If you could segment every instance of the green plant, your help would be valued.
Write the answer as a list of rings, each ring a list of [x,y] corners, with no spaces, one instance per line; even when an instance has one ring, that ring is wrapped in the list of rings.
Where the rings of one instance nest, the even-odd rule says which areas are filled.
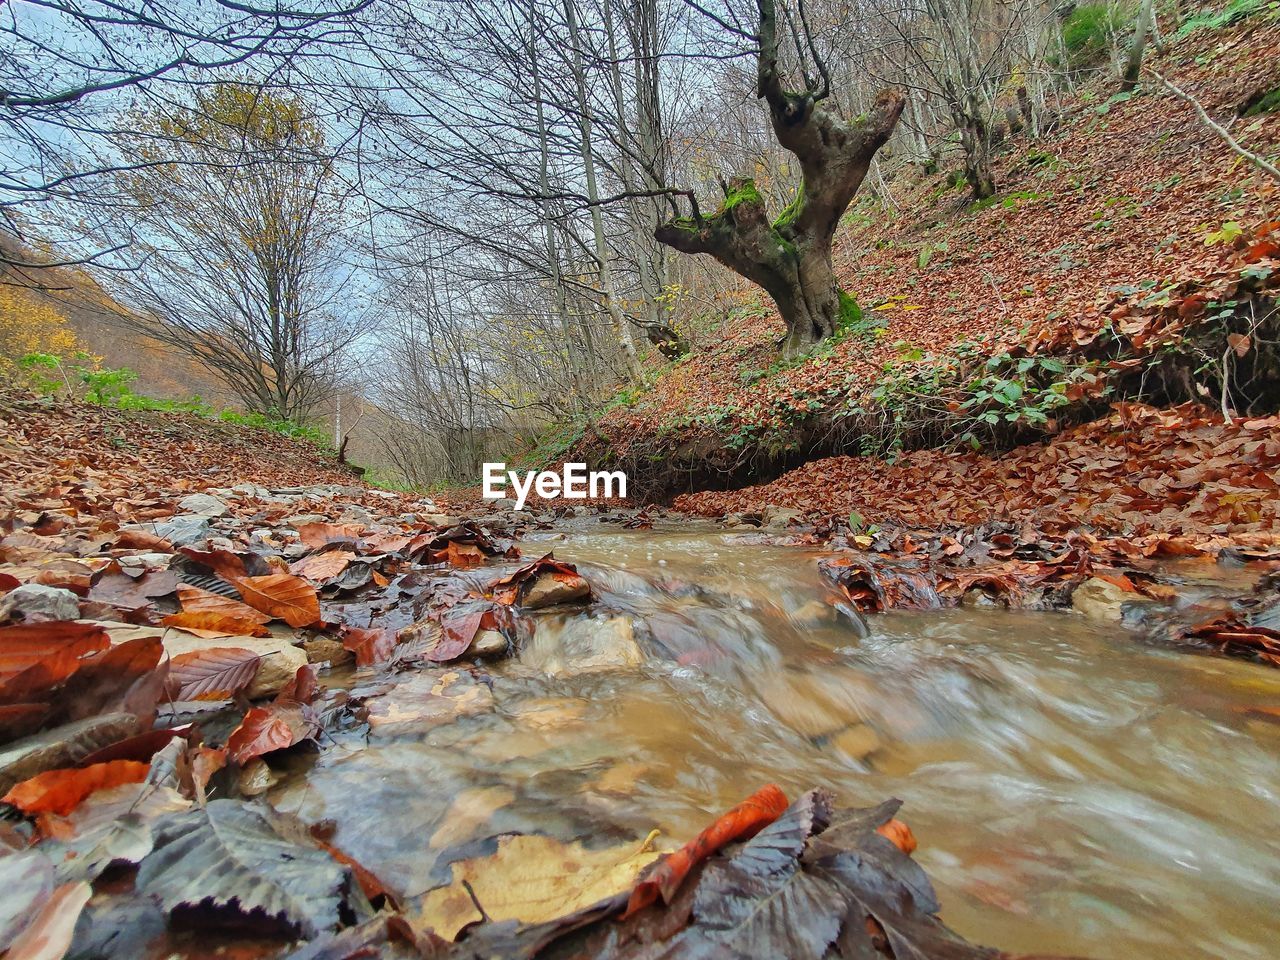
[[[1071,11],[1062,23],[1062,36],[1070,67],[1077,69],[1094,65],[1105,56],[1113,38],[1126,30],[1128,17],[1118,5],[1110,3],[1093,3],[1078,6]]]
[[[1182,39],[1199,30],[1222,30],[1250,16],[1263,13],[1270,19],[1280,18],[1280,3],[1275,0],[1232,0],[1226,7],[1219,11],[1208,10],[1202,11],[1185,21],[1175,33],[1175,39]]]

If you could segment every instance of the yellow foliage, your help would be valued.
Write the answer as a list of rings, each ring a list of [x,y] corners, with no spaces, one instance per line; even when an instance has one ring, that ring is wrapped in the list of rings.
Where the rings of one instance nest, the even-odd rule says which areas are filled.
[[[52,305],[42,301],[30,292],[19,287],[0,283],[0,373],[10,373],[15,367],[15,361],[29,354],[42,353],[68,359],[87,349],[68,325],[65,317]]]

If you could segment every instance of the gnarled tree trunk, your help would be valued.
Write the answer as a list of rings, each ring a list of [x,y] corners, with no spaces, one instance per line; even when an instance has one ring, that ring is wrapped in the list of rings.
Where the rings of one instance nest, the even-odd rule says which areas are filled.
[[[796,199],[772,222],[753,181],[744,178],[733,181],[722,206],[715,214],[677,218],[657,227],[656,239],[682,252],[708,254],[766,290],[774,300],[787,327],[783,353],[792,357],[835,333],[843,300],[833,271],[831,246],[836,227],[860,186],[878,149],[887,141],[906,103],[900,91],[882,91],[866,116],[845,122],[821,105],[829,92],[829,80],[821,63],[822,83],[817,90],[811,80],[803,92],[784,91],[779,72],[774,0],[757,0],[759,15],[758,95],[768,103],[772,126],[779,143],[798,158],[802,176]]]

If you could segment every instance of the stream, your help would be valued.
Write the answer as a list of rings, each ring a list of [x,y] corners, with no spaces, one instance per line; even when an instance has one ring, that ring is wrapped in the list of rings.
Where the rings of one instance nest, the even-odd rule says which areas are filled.
[[[663,845],[679,845],[765,783],[775,782],[791,796],[825,785],[847,806],[870,806],[894,795],[921,845],[915,856],[937,886],[945,922],[971,940],[1008,950],[1112,958],[1272,958],[1280,939],[1280,726],[1261,709],[1280,703],[1280,673],[1257,665],[1160,649],[1123,627],[1067,612],[1030,613],[985,608],[877,615],[860,622],[829,607],[812,550],[775,546],[694,524],[636,532],[570,522],[561,533],[525,538],[527,557],[544,548],[576,566],[596,592],[590,607],[539,611],[535,634],[515,658],[474,670],[456,666],[396,675],[394,688],[373,700],[372,721],[301,760],[268,799],[280,809],[337,823],[335,842],[409,898],[448,881],[451,861],[492,852],[496,834],[526,831],[609,843],[641,838],[658,827]],[[1204,577],[1245,577],[1210,565]],[[360,675],[331,682],[360,686]]]

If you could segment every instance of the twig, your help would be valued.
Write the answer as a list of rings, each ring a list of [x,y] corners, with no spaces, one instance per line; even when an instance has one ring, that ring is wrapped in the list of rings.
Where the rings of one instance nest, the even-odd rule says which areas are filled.
[[[1280,170],[1260,155],[1244,147],[1232,136],[1228,130],[1210,117],[1197,99],[1168,80],[1158,72],[1146,67],[1144,71],[1154,77],[1178,98],[1191,105],[1203,123],[1213,132],[1221,138],[1233,152],[1258,168],[1280,183]]]

